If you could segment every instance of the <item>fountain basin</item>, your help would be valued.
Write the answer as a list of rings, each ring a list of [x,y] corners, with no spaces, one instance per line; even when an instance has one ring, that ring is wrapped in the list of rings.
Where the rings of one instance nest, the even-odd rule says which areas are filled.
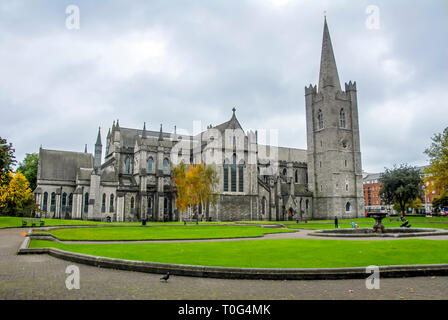
[[[372,228],[366,228],[350,229],[334,229],[318,230],[314,232],[308,234],[313,236],[334,237],[392,237],[396,238],[403,237],[414,237],[429,236],[448,235],[448,230],[440,229],[418,228],[386,228],[383,233],[374,232]]]

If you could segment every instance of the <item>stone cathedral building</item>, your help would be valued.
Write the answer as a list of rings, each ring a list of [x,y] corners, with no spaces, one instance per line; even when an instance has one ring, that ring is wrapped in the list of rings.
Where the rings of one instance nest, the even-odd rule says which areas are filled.
[[[219,176],[219,183],[215,191],[218,196],[217,205],[203,205],[199,212],[201,218],[215,221],[248,220],[330,219],[334,217],[362,217],[364,209],[356,82],[346,83],[343,91],[340,84],[328,27],[325,19],[322,46],[319,83],[305,88],[307,150],[264,145],[258,142],[258,132],[244,132],[234,109],[230,120],[216,126],[208,126],[206,130],[194,136],[163,132],[161,125],[158,131],[147,130],[145,124],[141,130],[121,127],[118,120],[110,127],[105,141],[103,162],[103,143],[99,130],[95,146],[94,154],[78,152],[39,149],[38,185],[34,193],[37,202],[46,217],[120,221],[138,221],[142,219],[162,221],[181,221],[187,214],[176,209],[176,186],[173,181],[172,168],[181,159],[188,163],[206,162],[213,165]]]

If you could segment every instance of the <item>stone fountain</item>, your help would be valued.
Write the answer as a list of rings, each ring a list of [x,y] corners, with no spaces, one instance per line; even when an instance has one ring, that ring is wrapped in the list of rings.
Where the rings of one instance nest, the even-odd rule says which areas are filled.
[[[319,230],[308,234],[313,236],[334,237],[408,237],[415,237],[441,235],[448,235],[448,230],[428,228],[410,228],[410,226],[406,220],[402,219],[403,223],[400,228],[385,228],[381,221],[388,216],[388,212],[379,210],[375,211],[367,212],[366,216],[375,219],[375,225],[371,228],[367,228],[351,229],[347,228]]]
[[[387,212],[381,211],[376,211],[374,212],[367,212],[367,217],[371,217],[375,219],[375,224],[373,227],[373,232],[376,233],[385,233],[385,228],[383,224],[382,225],[382,220],[387,216]]]

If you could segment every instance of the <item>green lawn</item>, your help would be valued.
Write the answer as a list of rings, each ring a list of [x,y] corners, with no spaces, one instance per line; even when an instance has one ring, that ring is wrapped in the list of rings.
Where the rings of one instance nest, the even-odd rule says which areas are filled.
[[[133,260],[194,265],[235,267],[280,268],[324,268],[347,267],[362,267],[374,265],[437,264],[448,263],[448,241],[422,240],[418,239],[402,240],[362,241],[286,239],[284,240],[258,240],[246,241],[179,243],[108,244],[66,244],[49,241],[31,240],[30,248],[47,247],[53,247],[68,251],[92,255]]]
[[[66,229],[60,229],[45,231],[54,235],[61,240],[145,240],[168,239],[193,239],[216,238],[249,237],[259,236],[270,233],[292,232],[294,230],[264,228],[257,226],[179,226],[165,227],[161,226],[159,227],[102,227],[88,228]]]

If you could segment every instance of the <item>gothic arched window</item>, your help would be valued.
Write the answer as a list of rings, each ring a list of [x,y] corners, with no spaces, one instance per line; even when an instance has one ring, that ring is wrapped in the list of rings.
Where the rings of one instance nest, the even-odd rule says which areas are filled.
[[[318,121],[318,127],[319,129],[323,129],[324,126],[323,121],[323,115],[321,110],[319,110],[318,113],[317,117]]]
[[[236,154],[233,154],[232,158],[231,171],[231,190],[232,192],[236,192]]]
[[[346,118],[344,109],[342,108],[340,111],[340,127],[342,128],[346,128]]]
[[[224,171],[223,175],[224,191],[228,191],[228,173],[229,171],[228,166],[228,162],[227,158],[224,162],[224,168],[223,166]]]
[[[163,171],[165,174],[169,173],[169,160],[166,158],[164,158],[163,163]]]
[[[114,194],[111,194],[110,197],[109,213],[110,211],[111,213],[114,212]]]
[[[43,198],[43,203],[42,210],[45,212],[47,212],[47,208],[48,196],[48,192],[45,192]]]
[[[130,174],[130,158],[128,155],[125,160],[125,172],[126,174]]]
[[[68,212],[72,212],[73,200],[73,193],[70,193],[68,200],[68,206],[67,210]]]
[[[54,191],[52,194],[51,192],[50,207],[50,212],[54,212],[55,210],[56,196]]]
[[[298,183],[298,170],[296,170],[295,173],[295,183]]]
[[[89,197],[89,193],[85,193],[84,204],[84,213],[87,213],[88,211]]]
[[[264,196],[262,199],[262,204],[261,202],[262,208],[262,213],[264,216],[266,209],[266,199]]]
[[[102,201],[101,212],[104,213],[105,213],[106,209],[106,195],[104,192],[102,196]]]
[[[152,173],[153,167],[153,159],[154,158],[150,157],[147,162],[147,171],[148,173]]]
[[[152,198],[150,195],[147,199],[147,214],[152,214]]]
[[[134,205],[135,207],[134,201],[134,197],[131,197],[130,206],[130,213],[133,214],[134,212]]]
[[[62,196],[62,212],[65,212],[66,211],[67,199],[67,194],[64,192]]]
[[[350,202],[347,202],[346,204],[345,211],[347,212],[351,211],[351,206]]]
[[[244,162],[245,161],[241,160],[238,166],[239,184],[239,192],[244,192]]]

